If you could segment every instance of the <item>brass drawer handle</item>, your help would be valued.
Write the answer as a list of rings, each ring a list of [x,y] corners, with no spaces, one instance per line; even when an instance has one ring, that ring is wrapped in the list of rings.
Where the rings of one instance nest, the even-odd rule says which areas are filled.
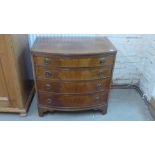
[[[44,64],[46,65],[51,64],[51,60],[49,58],[45,57],[44,60]]]
[[[98,96],[95,97],[96,103],[99,103],[100,99],[100,97]]]
[[[101,98],[98,96],[96,96],[95,99],[98,100]]]
[[[46,90],[51,90],[51,84],[46,84],[45,87]]]
[[[105,58],[101,58],[99,61],[99,62],[102,66],[105,62]]]
[[[102,84],[100,83],[99,82],[96,86],[97,89],[101,89],[102,88]]]
[[[52,76],[52,75],[51,71],[45,71],[45,77],[48,78]]]
[[[97,73],[98,76],[103,76],[104,74],[104,72],[102,71],[100,71],[98,72]]]
[[[47,104],[51,104],[52,103],[52,99],[50,98],[47,99]]]

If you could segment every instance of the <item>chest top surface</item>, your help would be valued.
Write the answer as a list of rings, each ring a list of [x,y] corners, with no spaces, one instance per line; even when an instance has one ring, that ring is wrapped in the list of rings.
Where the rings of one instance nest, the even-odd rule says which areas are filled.
[[[115,53],[116,51],[116,49],[110,41],[105,37],[38,37],[35,41],[33,46],[31,50],[33,54],[34,53],[53,54],[62,54],[67,55],[71,54],[75,55],[80,54],[96,54],[111,53]]]

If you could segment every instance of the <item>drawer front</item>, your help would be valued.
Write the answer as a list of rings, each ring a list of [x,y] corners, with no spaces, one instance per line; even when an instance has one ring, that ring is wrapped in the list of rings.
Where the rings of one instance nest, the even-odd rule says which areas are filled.
[[[53,93],[39,93],[39,103],[43,105],[47,105],[55,107],[68,107],[77,108],[93,106],[104,104],[106,103],[107,99],[107,93],[103,92],[101,93],[88,94],[78,95],[60,95]]]
[[[111,76],[112,68],[109,67],[105,68],[106,67],[102,68],[103,67],[97,68],[86,68],[78,69],[80,68],[76,69],[52,69],[48,68],[36,67],[36,77],[38,78],[49,79],[66,80],[82,80],[95,79],[99,79],[109,77]]]
[[[83,93],[90,92],[103,91],[109,89],[111,80],[108,78],[109,79],[97,80],[91,80],[83,82],[79,81],[75,82],[65,82],[67,81],[61,82],[57,80],[51,80],[53,81],[47,80],[48,81],[41,80],[37,80],[37,86],[39,91],[53,92],[60,93]]]
[[[114,55],[109,55],[105,56],[89,56],[85,57],[87,56],[80,57],[76,56],[78,57],[67,57],[63,56],[65,57],[59,56],[34,56],[34,64],[36,65],[47,66],[51,66],[68,67],[84,67],[97,66],[112,65],[114,62]]]

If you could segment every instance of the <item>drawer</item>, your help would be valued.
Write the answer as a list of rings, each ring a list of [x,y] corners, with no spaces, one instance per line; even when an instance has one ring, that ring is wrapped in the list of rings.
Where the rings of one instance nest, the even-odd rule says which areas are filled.
[[[107,99],[107,93],[105,92],[102,92],[98,93],[89,94],[73,95],[65,95],[53,93],[39,93],[38,95],[39,99],[39,103],[43,105],[47,105],[55,107],[70,107],[74,108],[78,107],[80,108],[85,107],[94,106],[102,104],[102,105],[106,103]]]
[[[106,56],[80,56],[82,57],[78,56],[74,57],[69,56],[71,57],[63,56],[65,57],[61,56],[34,56],[34,64],[36,65],[47,66],[51,66],[68,67],[84,67],[97,66],[112,65],[114,62],[114,55],[108,55]]]
[[[36,67],[36,76],[39,80],[39,78],[48,79],[66,80],[80,80],[97,79],[106,78],[111,76],[112,68],[108,67],[91,68],[83,68],[69,69],[51,68]]]
[[[57,80],[46,80],[48,81],[42,80],[37,80],[37,86],[39,91],[53,92],[60,93],[83,93],[90,92],[103,91],[109,89],[111,80],[108,78],[109,79],[95,80],[83,81],[69,82],[65,81],[61,82]]]

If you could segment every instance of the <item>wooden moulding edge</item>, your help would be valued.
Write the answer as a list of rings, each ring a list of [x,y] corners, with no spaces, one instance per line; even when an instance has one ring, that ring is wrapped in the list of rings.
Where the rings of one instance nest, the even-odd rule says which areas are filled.
[[[31,54],[34,56],[50,56],[50,55],[54,56],[58,56],[62,57],[60,56],[65,57],[80,57],[87,56],[85,57],[90,56],[88,57],[93,56],[91,57],[96,56],[105,56],[112,55],[116,55],[117,51],[118,50],[116,50],[112,52],[108,52],[94,53],[90,53],[78,54],[80,53],[75,54],[71,53],[72,54],[66,54],[62,52],[63,53],[50,53],[38,51],[32,51],[31,49]]]
[[[92,110],[92,109],[97,110],[101,108],[107,108],[108,104],[107,106],[107,103],[103,103],[105,104],[101,104],[93,106],[78,108],[80,107],[64,107],[60,108],[62,107],[57,107],[51,106],[51,107],[46,105],[38,104],[38,108],[46,109],[48,111],[52,111],[50,110],[54,111],[52,110],[57,111],[69,111],[67,112],[75,111],[79,111]]]

